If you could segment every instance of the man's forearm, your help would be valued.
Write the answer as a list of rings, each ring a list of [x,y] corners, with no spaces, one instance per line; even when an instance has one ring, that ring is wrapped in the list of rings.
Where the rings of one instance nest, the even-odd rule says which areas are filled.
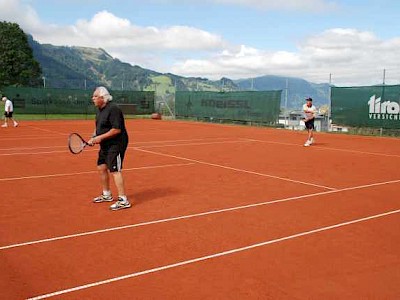
[[[96,143],[100,143],[102,141],[113,137],[121,133],[121,129],[117,129],[113,128],[107,132],[98,136],[97,136],[94,138]]]

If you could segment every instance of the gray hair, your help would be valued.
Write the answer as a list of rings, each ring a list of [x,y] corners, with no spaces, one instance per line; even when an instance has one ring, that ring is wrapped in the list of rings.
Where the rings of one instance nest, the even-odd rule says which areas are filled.
[[[103,97],[104,101],[107,102],[112,101],[112,97],[109,92],[105,87],[101,86],[96,88],[96,92],[97,90],[99,94],[98,96]]]

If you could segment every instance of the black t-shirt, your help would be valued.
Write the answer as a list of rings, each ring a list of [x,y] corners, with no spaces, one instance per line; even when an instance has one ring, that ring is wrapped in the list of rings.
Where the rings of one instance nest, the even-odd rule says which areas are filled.
[[[114,145],[126,146],[128,142],[128,135],[125,126],[124,117],[122,112],[118,106],[113,103],[109,103],[103,108],[98,110],[96,114],[96,136],[103,134],[107,132],[113,128],[121,130],[121,133],[111,138],[105,140],[100,143],[101,147],[108,147]]]

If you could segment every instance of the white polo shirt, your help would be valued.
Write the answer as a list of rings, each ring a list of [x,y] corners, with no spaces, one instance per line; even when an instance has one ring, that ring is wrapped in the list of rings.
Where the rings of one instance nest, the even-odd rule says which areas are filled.
[[[7,99],[5,102],[5,112],[13,112],[13,104],[11,100]]]
[[[305,116],[307,119],[311,119],[316,117],[317,111],[316,107],[313,105],[310,107],[307,106],[307,104],[304,104],[303,107],[303,111],[305,115]]]

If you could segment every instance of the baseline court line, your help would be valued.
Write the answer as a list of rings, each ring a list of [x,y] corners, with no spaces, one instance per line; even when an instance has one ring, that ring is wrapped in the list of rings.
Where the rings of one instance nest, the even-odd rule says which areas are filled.
[[[73,176],[85,174],[97,173],[99,171],[83,171],[85,172],[68,173],[52,174],[42,175],[28,176],[20,177],[0,178],[0,182],[3,181],[10,181],[21,180],[30,179],[49,178],[56,177],[69,176]],[[148,166],[129,168],[125,168],[122,170],[127,171],[135,170],[150,169],[162,168],[171,167],[186,166],[190,165],[194,165],[196,163],[183,163],[179,164],[172,164],[160,165]]]
[[[358,151],[360,150],[343,149],[335,148],[319,146],[318,143],[317,144],[312,146],[311,149],[318,150],[323,150],[336,151],[347,152],[351,153],[362,154],[378,156],[392,157],[396,157],[400,158],[400,155],[392,154],[386,154],[374,152]],[[243,138],[243,140],[265,143],[282,145],[293,146],[304,147],[303,145],[291,143],[276,142],[270,141],[260,140],[248,138]]]
[[[206,165],[222,168],[239,172],[251,174],[266,177],[272,178],[285,181],[311,186],[322,188],[330,190],[336,190],[336,188],[310,183],[286,178],[267,174],[241,169],[236,168],[217,164],[207,162],[178,156],[147,150],[142,149],[142,147],[133,147],[135,150],[150,153],[157,155],[175,158],[188,161]]]
[[[339,190],[327,191],[291,197],[257,203],[250,204],[216,210],[209,211],[193,214],[180,216],[133,224],[97,230],[73,234],[25,242],[1,246],[0,250],[5,250],[20,247],[50,242],[67,239],[80,237],[103,233],[146,226],[163,223],[194,218],[216,214],[245,209],[274,204],[298,200],[308,198],[343,192],[390,184],[396,183],[400,183],[400,179],[398,180],[390,181],[365,185],[341,189]]]
[[[317,228],[312,230],[306,231],[291,235],[246,246],[212,254],[200,257],[154,268],[121,276],[108,279],[74,287],[38,296],[27,299],[29,300],[36,300],[43,299],[90,288],[123,280],[158,272],[182,266],[196,263],[229,255],[277,243],[314,234],[347,226],[375,219],[381,218],[399,213],[400,213],[400,209],[374,215],[373,215],[357,219],[328,226]]]

